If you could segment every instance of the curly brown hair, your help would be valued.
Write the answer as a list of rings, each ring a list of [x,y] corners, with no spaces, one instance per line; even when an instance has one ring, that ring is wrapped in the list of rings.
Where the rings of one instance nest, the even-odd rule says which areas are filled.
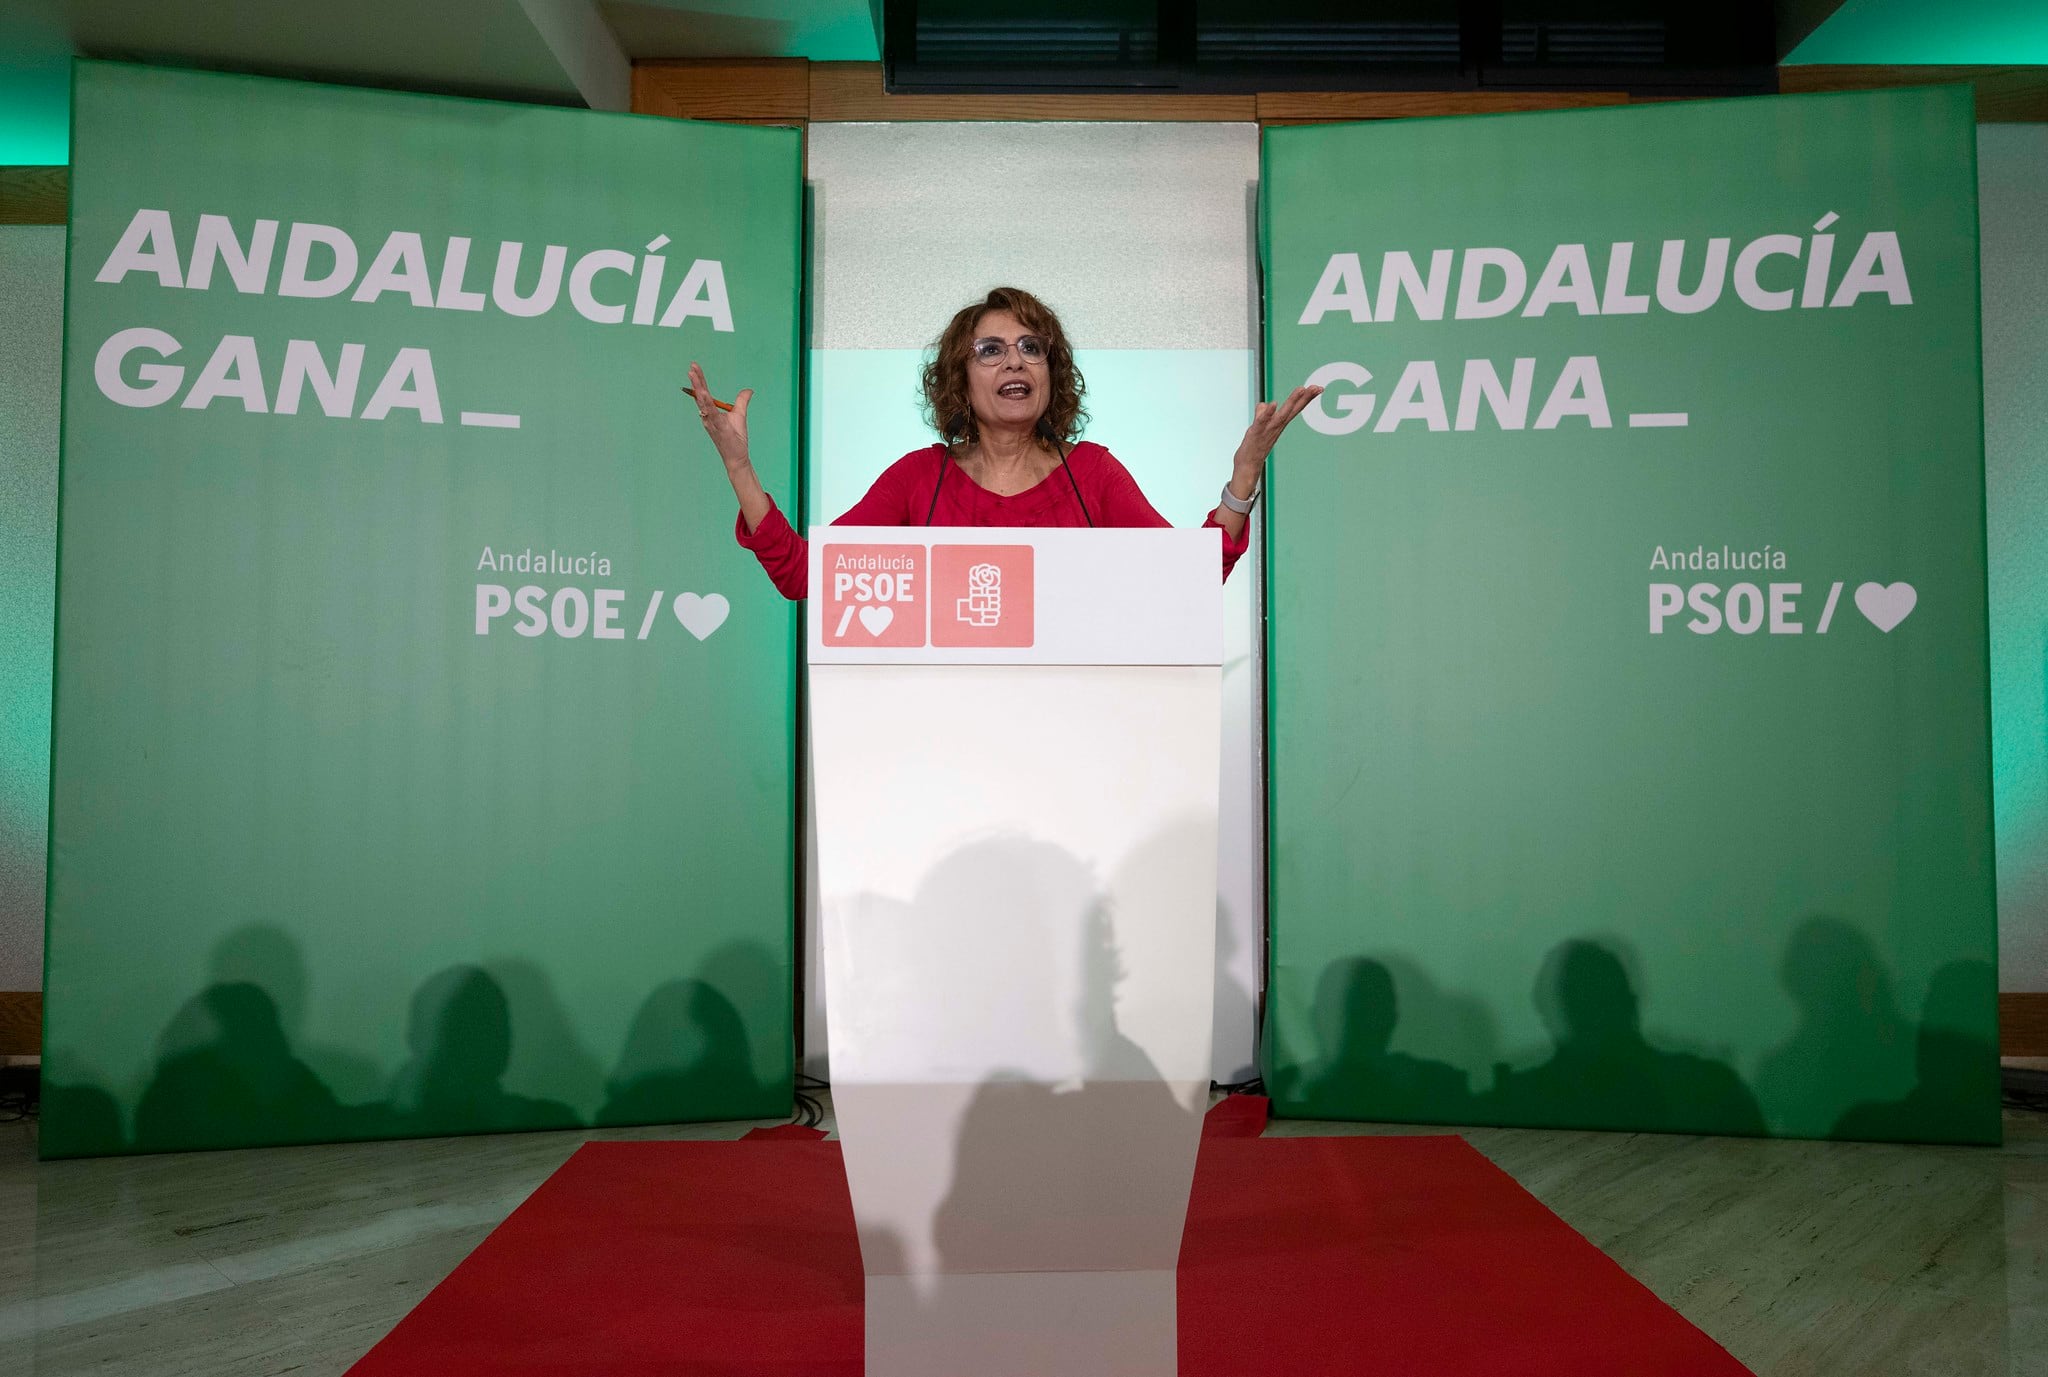
[[[976,438],[978,430],[970,402],[968,375],[970,347],[981,319],[991,312],[1006,311],[1047,344],[1050,401],[1039,423],[1040,432],[1061,443],[1073,443],[1088,420],[1083,403],[1085,382],[1074,362],[1072,349],[1054,311],[1034,295],[1014,287],[995,287],[981,300],[957,311],[936,342],[921,375],[926,419],[949,445]]]

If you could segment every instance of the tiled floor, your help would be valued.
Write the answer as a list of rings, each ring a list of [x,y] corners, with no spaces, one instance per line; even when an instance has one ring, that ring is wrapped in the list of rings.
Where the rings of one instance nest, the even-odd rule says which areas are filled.
[[[32,1125],[0,1125],[0,1373],[237,1377],[340,1374],[586,1139],[738,1137],[751,1123],[539,1134],[35,1163]],[[2048,1116],[2009,1112],[2003,1149],[1941,1148],[1488,1129],[1465,1136],[1545,1202],[1763,1377],[2048,1374]],[[1420,1131],[1370,1125],[1280,1122],[1273,1134]]]

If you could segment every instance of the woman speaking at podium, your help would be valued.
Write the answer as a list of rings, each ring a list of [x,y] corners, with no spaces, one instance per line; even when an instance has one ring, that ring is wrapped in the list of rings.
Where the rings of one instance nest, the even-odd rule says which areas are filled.
[[[1081,427],[1084,384],[1057,316],[1041,300],[1017,288],[998,287],[952,316],[921,379],[927,412],[943,440],[903,456],[884,471],[864,497],[835,524],[885,526],[1024,527],[1163,527],[1169,524],[1149,503],[1129,473],[1105,447],[1075,439]],[[716,402],[699,365],[691,364],[691,387],[701,419],[722,460],[740,507],[736,535],[787,598],[801,599],[807,592],[807,547],[758,480],[748,455],[746,417],[752,389],[741,391],[729,408]],[[1247,547],[1249,514],[1273,443],[1322,389],[1302,386],[1281,403],[1261,402],[1236,452],[1229,480],[1205,524],[1223,531],[1222,573],[1225,577]]]

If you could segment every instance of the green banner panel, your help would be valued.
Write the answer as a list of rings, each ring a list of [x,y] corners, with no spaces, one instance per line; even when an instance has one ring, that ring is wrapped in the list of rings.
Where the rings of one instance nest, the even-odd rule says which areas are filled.
[[[1270,365],[1276,388],[1309,379],[1329,388],[1275,454],[1269,511],[1272,926],[1266,1075],[1282,1112],[1298,1116],[1976,1142],[1999,1136],[1974,148],[1969,91],[1934,89],[1267,131],[1261,207]]]
[[[730,537],[730,493],[678,388],[693,357],[714,377],[756,379],[755,459],[772,488],[793,490],[800,279],[800,144],[794,133],[84,63],[76,74],[59,557],[43,1152],[58,1155],[779,1114],[791,1096],[795,616]]]

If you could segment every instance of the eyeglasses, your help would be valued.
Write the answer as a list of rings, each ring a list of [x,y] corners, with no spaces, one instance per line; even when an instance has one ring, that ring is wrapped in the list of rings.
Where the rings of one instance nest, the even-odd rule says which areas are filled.
[[[1000,338],[984,337],[973,341],[970,347],[970,356],[978,364],[985,367],[994,367],[1005,359],[1012,346]],[[1048,361],[1049,347],[1045,341],[1033,335],[1024,335],[1017,339],[1014,346],[1021,361],[1027,365],[1042,365]]]

